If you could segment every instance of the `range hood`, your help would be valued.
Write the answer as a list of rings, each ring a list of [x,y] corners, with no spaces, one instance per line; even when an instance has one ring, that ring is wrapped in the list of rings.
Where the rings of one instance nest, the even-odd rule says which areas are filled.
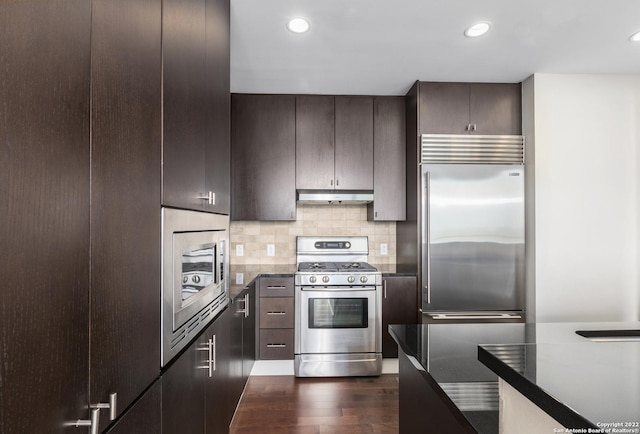
[[[373,202],[373,191],[338,191],[316,190],[299,190],[297,193],[297,203],[302,204],[312,204],[319,205],[323,204],[328,205],[351,205],[364,204]]]

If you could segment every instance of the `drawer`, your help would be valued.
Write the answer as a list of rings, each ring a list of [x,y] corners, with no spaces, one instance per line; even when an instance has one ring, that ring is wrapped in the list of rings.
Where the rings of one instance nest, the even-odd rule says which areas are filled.
[[[294,297],[294,277],[261,277],[260,280],[260,292],[259,290],[260,297]]]
[[[273,297],[260,300],[260,328],[294,328],[294,297]]]
[[[260,329],[259,354],[261,360],[292,360],[294,357],[294,350],[293,346],[294,340],[294,329]]]

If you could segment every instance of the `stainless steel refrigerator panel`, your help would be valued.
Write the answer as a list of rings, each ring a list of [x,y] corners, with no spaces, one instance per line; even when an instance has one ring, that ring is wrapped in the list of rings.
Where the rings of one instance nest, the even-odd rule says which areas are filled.
[[[524,309],[524,167],[516,165],[474,165],[435,164],[422,166],[422,264],[423,312],[449,311],[516,311]]]

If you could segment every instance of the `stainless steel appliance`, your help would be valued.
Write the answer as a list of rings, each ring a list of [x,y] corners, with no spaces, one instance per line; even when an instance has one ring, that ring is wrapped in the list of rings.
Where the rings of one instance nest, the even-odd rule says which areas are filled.
[[[366,262],[368,254],[368,237],[297,237],[297,259],[298,269],[295,275],[295,296],[294,369],[297,377],[366,376],[380,375],[382,369],[381,290],[382,280],[380,271]]]
[[[229,220],[228,216],[166,208],[162,208],[162,215],[162,318],[162,355],[161,366],[165,365],[229,303],[228,266],[228,236]]]
[[[428,323],[446,320],[523,320],[524,308],[524,229],[524,145],[522,136],[481,136],[423,135],[421,158],[421,225],[420,229],[421,255],[422,310]]]

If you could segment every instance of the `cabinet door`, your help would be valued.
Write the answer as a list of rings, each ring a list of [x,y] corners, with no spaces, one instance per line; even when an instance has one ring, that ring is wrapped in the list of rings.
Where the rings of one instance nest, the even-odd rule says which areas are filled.
[[[228,434],[230,422],[229,411],[230,371],[230,358],[229,329],[232,317],[228,308],[206,329],[202,336],[202,341],[205,346],[211,345],[206,361],[205,370],[205,434]]]
[[[295,179],[295,97],[291,95],[243,95],[237,94],[232,96],[232,210],[231,219],[236,220],[295,220],[296,202]]]
[[[419,82],[419,134],[468,134],[467,128],[470,122],[469,117],[469,83]]]
[[[227,313],[230,317],[229,328],[229,387],[228,410],[228,419],[230,422],[234,414],[243,391],[245,381],[243,377],[243,334],[244,312],[244,296],[247,290],[243,290],[232,302],[228,309]]]
[[[170,434],[203,433],[205,428],[205,378],[208,373],[208,343],[203,334],[186,349],[166,371],[161,377],[162,387],[162,434]]]
[[[114,426],[107,431],[108,434],[157,434],[162,432],[161,425],[161,382],[157,381],[122,417]]]
[[[406,158],[405,98],[401,97],[374,97],[374,202],[368,205],[368,219],[378,221],[401,221],[406,219]]]
[[[207,192],[212,191],[215,195],[215,205],[205,205],[206,210],[222,214],[229,214],[230,208],[230,46],[229,36],[230,6],[229,0],[206,0],[206,56],[207,114],[206,126],[207,130],[205,181]]]
[[[118,414],[132,403],[159,375],[160,345],[160,278],[160,227],[161,103],[161,0],[93,0],[92,49],[91,234],[91,340],[90,391],[91,403],[107,403],[111,393],[117,393]],[[108,411],[104,410],[100,417],[103,428],[109,423]]]
[[[0,2],[0,184],[0,274],[2,281],[0,292],[0,383],[0,433],[69,433],[71,429],[63,427],[65,422],[88,418],[89,244],[90,39],[91,4],[88,0],[46,1],[24,0]]]
[[[522,131],[521,110],[521,86],[518,82],[514,84],[494,83],[471,83],[470,88],[470,122],[476,126],[474,134],[495,135],[511,134],[520,135]]]
[[[243,321],[243,388],[249,376],[257,358],[256,351],[257,338],[256,333],[257,323],[256,318],[257,302],[255,285],[251,285],[247,290],[248,297],[247,299],[246,308],[249,309]]]
[[[419,323],[418,306],[418,295],[417,280],[416,276],[385,276],[383,279],[383,297],[382,306],[383,340],[382,350],[384,358],[394,358],[398,357],[398,351],[396,343],[387,331],[390,324],[414,324]]]
[[[206,202],[198,198],[205,192],[206,101],[205,50],[205,36],[206,16],[205,0],[164,0],[162,15],[163,87],[163,170],[162,175],[163,191],[162,204],[187,209],[204,209]]]
[[[373,190],[373,97],[354,97],[335,97],[335,188],[339,190]]]
[[[296,97],[296,189],[334,189],[334,150],[335,146],[334,129],[335,116],[333,96],[302,95]]]

